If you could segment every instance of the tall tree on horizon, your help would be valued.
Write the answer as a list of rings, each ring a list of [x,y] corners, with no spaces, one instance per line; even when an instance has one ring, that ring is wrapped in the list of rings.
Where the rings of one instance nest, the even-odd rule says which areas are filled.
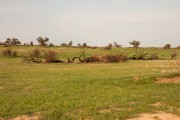
[[[131,41],[133,42],[129,42],[131,46],[132,44],[134,48],[138,48],[140,46],[140,42],[135,40]]]
[[[16,38],[14,38],[10,39],[12,38],[7,38],[5,42],[5,45],[11,46],[12,45],[20,45],[22,43]]]
[[[42,46],[47,46],[47,42],[49,41],[49,38],[45,38],[39,37],[37,39],[38,43]]]

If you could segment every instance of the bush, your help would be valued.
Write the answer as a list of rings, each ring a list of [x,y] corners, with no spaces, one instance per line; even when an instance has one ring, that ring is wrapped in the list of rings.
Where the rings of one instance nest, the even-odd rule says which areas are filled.
[[[27,62],[31,63],[30,62],[38,63],[42,63],[42,60],[40,58],[36,58],[29,55],[25,55],[27,56],[24,56],[24,60],[22,61]]]
[[[101,62],[102,61],[101,58],[98,57],[94,55],[93,56],[86,58],[85,58],[83,62],[89,63],[92,62]]]
[[[177,57],[177,53],[175,52],[171,54],[171,59],[175,59]]]
[[[17,57],[17,51],[16,51],[9,49],[5,49],[7,50],[3,50],[2,53],[4,56],[9,57]]]
[[[159,58],[157,54],[155,53],[151,55],[148,59],[151,60],[158,60]]]
[[[146,56],[147,58],[148,53],[143,52],[139,51],[141,52],[136,52],[135,56],[134,54],[132,58],[131,56],[129,59],[136,60],[145,60]]]
[[[41,51],[39,49],[35,49],[29,54],[33,57],[37,57],[36,58],[40,57]]]
[[[24,56],[24,60],[22,61],[29,62],[42,63],[42,60],[40,58],[41,51],[39,49],[35,49],[29,52]]]
[[[111,50],[113,46],[110,42],[109,45],[104,47],[104,50]]]
[[[45,53],[45,57],[44,55],[46,62],[50,63],[56,60],[57,60],[56,55],[56,53],[54,51],[51,50],[43,52]]]
[[[58,60],[56,57],[56,53],[54,51],[50,50],[48,51],[43,52],[45,53],[45,56],[44,57],[46,62],[49,63],[64,63],[64,61]]]
[[[127,57],[121,54],[122,55],[106,55],[102,57],[102,60],[107,63],[111,63],[120,62],[126,62],[127,61]]]

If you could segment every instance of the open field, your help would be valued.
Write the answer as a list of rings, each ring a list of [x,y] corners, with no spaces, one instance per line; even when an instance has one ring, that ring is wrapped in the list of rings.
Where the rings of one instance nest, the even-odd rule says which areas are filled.
[[[82,63],[73,63],[69,64],[65,63],[52,64],[44,63],[39,64],[33,63],[24,63],[22,57],[8,58],[0,54],[0,120],[3,119],[15,118],[22,115],[28,115],[30,116],[35,115],[34,119],[56,120],[65,119],[69,120],[73,119],[78,120],[82,119],[91,120],[127,119],[136,117],[141,114],[146,113],[154,113],[160,111],[178,116],[180,119],[180,83],[159,83],[157,78],[171,78],[180,76],[180,49],[141,48],[137,49],[131,48],[114,48],[111,50],[102,50],[99,48],[95,49],[87,48],[85,50],[87,57],[94,54],[98,55],[107,54],[117,54],[122,53],[131,56],[134,54],[135,50],[147,52],[150,54],[157,53],[159,57],[167,60],[128,60],[127,62],[113,63],[92,63],[88,64]],[[67,48],[57,47],[41,48],[39,49],[53,50],[58,53],[58,58],[64,60],[68,57],[71,58],[75,56],[79,56],[81,53],[81,48]],[[30,47],[24,46],[20,46],[11,48],[17,50],[20,55],[25,53],[29,50],[35,49],[37,46]],[[170,60],[172,52],[177,52],[177,58],[173,60]],[[7,48],[3,47],[0,47],[0,51]]]

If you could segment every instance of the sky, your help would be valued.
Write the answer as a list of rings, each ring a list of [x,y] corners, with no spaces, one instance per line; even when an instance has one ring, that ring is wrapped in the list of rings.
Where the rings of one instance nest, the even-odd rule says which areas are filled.
[[[180,45],[180,0],[0,0],[0,41],[2,42],[6,40],[6,38],[17,38],[23,43],[27,43],[32,41],[37,44],[36,38],[40,36],[45,38],[46,37],[50,38],[49,42],[58,45],[65,42],[73,41],[74,46],[78,43],[86,43],[93,46],[104,46],[110,43],[116,42],[126,47],[130,46],[129,43],[130,41],[135,40],[140,41],[142,47],[161,47],[166,44],[170,44],[175,47]]]

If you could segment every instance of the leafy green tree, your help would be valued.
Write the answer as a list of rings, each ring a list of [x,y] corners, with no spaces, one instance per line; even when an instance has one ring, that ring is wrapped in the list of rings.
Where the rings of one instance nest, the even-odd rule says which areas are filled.
[[[69,47],[73,45],[73,42],[71,40],[68,44]]]
[[[83,43],[82,47],[87,47],[87,43]]]
[[[11,42],[12,40],[11,44],[14,45],[20,45],[22,43],[16,38],[12,38]]]
[[[169,44],[167,44],[162,48],[166,49],[170,49],[171,47],[171,45]]]
[[[49,38],[45,38],[39,37],[37,39],[38,43],[42,46],[47,46],[47,42],[49,41]]]
[[[33,41],[31,41],[30,44],[32,47],[34,45]]]
[[[140,42],[135,40],[131,41],[133,42],[129,42],[131,46],[132,44],[134,48],[138,48],[140,46]]]
[[[5,45],[11,46],[12,45],[21,45],[21,42],[16,38],[14,38],[10,39],[12,38],[7,38],[5,42]]]

